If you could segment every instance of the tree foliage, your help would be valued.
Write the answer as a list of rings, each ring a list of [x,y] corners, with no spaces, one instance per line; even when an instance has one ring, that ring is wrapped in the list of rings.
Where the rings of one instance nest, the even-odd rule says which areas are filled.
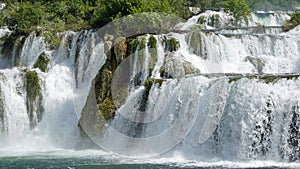
[[[300,12],[292,14],[291,19],[286,22],[283,29],[285,30],[283,31],[288,31],[294,28],[299,25],[300,25]]]
[[[66,0],[58,1],[36,0],[4,0],[6,7],[0,11],[0,26],[3,25],[7,26],[12,31],[14,36],[27,35],[33,31],[37,31],[43,35],[49,43],[50,42],[54,46],[58,45],[59,40],[57,40],[57,33],[69,30],[78,31],[82,29],[93,28],[97,28],[101,27],[115,19],[131,14],[146,12],[158,12],[170,14],[174,14],[178,16],[186,18],[189,16],[188,7],[185,0]],[[153,17],[150,22],[155,21]]]
[[[227,0],[222,3],[223,7],[233,16],[235,20],[234,21],[235,23],[233,24],[237,24],[243,20],[246,20],[247,22],[247,17],[250,15],[251,11],[251,10],[247,4],[245,0]]]
[[[298,0],[247,0],[247,4],[254,10],[262,10],[266,11],[271,10],[284,10],[293,11],[298,7],[300,6],[300,1]]]

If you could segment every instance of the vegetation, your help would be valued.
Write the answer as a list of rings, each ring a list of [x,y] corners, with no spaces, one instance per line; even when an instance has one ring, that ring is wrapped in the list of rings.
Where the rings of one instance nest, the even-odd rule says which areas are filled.
[[[107,121],[111,119],[114,115],[116,108],[111,98],[109,98],[109,97],[105,99],[99,106],[101,114],[104,118]]]
[[[153,84],[159,84],[160,87],[165,80],[161,79],[155,79],[149,78],[151,79],[147,79],[144,84],[147,95],[147,97],[149,93]]]
[[[139,111],[146,111],[147,104],[149,95],[151,88],[154,84],[159,84],[160,87],[165,80],[161,79],[155,79],[151,78],[149,79],[148,79],[144,82],[145,92],[144,92],[142,97],[141,100],[140,104]]]
[[[50,61],[50,59],[44,51],[39,57],[37,61],[34,65],[34,68],[39,68],[42,72],[46,72],[48,67],[48,65]]]
[[[283,79],[290,80],[294,80],[299,78],[299,75],[269,75],[260,76],[254,75],[241,76],[237,75],[232,75],[228,74],[227,76],[230,76],[228,82],[230,83],[235,82],[243,78],[253,79],[257,79],[267,84],[271,83],[275,83],[280,80]]]
[[[292,11],[296,10],[296,8],[300,6],[300,1],[298,0],[245,0],[245,1],[249,7],[253,10],[259,10],[268,11],[272,10],[283,11]],[[220,7],[220,4],[227,0],[189,0],[191,6],[198,6],[202,9],[209,8],[216,8]]]
[[[157,43],[156,39],[152,34],[149,39],[148,47],[149,46],[151,48],[156,48],[156,43]]]
[[[26,83],[27,98],[31,101],[29,102],[34,102],[40,93],[41,88],[40,85],[40,81],[38,76],[36,72],[31,71],[27,71],[25,75]]]
[[[165,47],[165,51],[169,51],[171,52],[176,51],[180,48],[180,44],[178,40],[173,37],[168,39],[165,35],[163,42]]]
[[[132,14],[146,12],[160,12],[170,14],[174,14],[178,16],[186,18],[189,16],[188,13],[187,5],[185,5],[185,0],[108,0],[67,0],[57,1],[35,0],[37,1],[29,0],[4,0],[6,7],[0,11],[0,25],[5,25],[12,31],[12,35],[18,37],[21,35],[27,36],[31,31],[36,31],[45,37],[47,41],[51,43],[54,46],[58,46],[59,38],[58,32],[63,32],[66,30],[78,31],[82,29],[93,28],[97,28],[101,27],[115,19]],[[122,22],[129,22],[127,25],[131,25],[130,22],[143,23],[149,23],[150,26],[162,29],[163,28],[158,21],[164,17],[157,15],[148,17],[147,13],[131,21],[130,18]],[[141,29],[146,25],[140,24]],[[133,29],[138,24],[133,24]],[[129,30],[131,28],[126,28],[125,31]],[[116,24],[121,24],[117,22]]]
[[[251,11],[251,10],[247,4],[245,0],[224,0],[226,1],[221,1],[216,3],[216,6],[224,8],[226,12],[230,13],[234,18],[234,20],[233,24],[238,24],[244,20],[247,21],[247,17],[250,15]]]
[[[40,91],[41,89],[40,84],[40,80],[36,72],[30,71],[26,71],[25,74],[25,81],[27,94],[26,103],[28,114],[30,121],[30,127],[31,129],[34,128],[37,122],[34,116],[34,111],[36,111],[36,117],[38,122],[41,121],[44,109],[42,105],[42,97]]]
[[[295,8],[300,6],[300,1],[298,0],[246,0],[247,3],[251,9],[256,10],[262,10],[266,11],[271,10],[280,10],[280,11],[284,10],[295,11],[293,10],[297,9]]]
[[[285,23],[283,30],[286,31],[288,31],[299,25],[300,25],[300,12],[298,13],[296,13],[292,14],[291,19]]]

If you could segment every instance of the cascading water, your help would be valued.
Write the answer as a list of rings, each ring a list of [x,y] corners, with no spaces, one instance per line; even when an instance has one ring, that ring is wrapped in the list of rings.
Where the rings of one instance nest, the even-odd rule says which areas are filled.
[[[232,30],[220,29],[230,21],[231,17],[222,12],[206,12],[178,25],[173,33],[156,35],[137,36],[136,46],[128,57],[130,66],[128,84],[128,95],[111,120],[109,125],[103,125],[100,137],[92,137],[104,149],[125,155],[144,156],[163,154],[166,158],[174,156],[178,153],[188,160],[205,161],[226,160],[231,161],[266,160],[299,162],[300,146],[299,130],[300,112],[299,104],[300,40],[299,27],[286,33],[281,32],[279,27],[289,16],[285,14],[253,14],[249,21],[249,29],[243,22],[242,27]],[[27,37],[21,50],[15,47],[7,53],[0,53],[0,152],[15,150],[18,147],[28,147],[36,150],[52,148],[76,148],[81,139],[77,124],[85,108],[89,108],[89,97],[93,96],[94,79],[110,58],[105,53],[106,44],[97,32],[91,31],[66,32],[59,47],[54,50],[49,50],[43,38],[33,33]],[[27,98],[31,95],[26,86],[28,72],[34,73],[38,79],[40,91],[33,101]],[[50,58],[50,62],[44,73],[34,65],[43,54]],[[0,35],[10,32],[1,29]],[[94,102],[96,108],[102,105]],[[118,77],[118,68],[114,76]]]
[[[37,37],[33,32],[26,40],[20,56],[20,65],[27,67],[22,67],[6,69],[1,69],[1,136],[1,140],[2,148],[18,145],[26,145],[32,148],[41,148],[45,149],[48,147],[74,147],[80,139],[77,127],[78,121],[80,115],[75,112],[80,112],[84,105],[92,79],[94,78],[105,61],[104,47],[95,33],[91,31],[83,31],[78,33],[71,32],[67,32],[57,51],[46,51],[46,46],[43,38]],[[36,102],[36,100],[28,101],[28,90],[26,90],[26,78],[27,72],[34,72],[37,76],[42,100]],[[46,73],[42,72],[38,69],[32,68],[42,52],[47,52],[50,58],[50,62]],[[39,112],[37,103],[43,106],[43,111]],[[41,119],[37,119],[37,114],[41,114]],[[33,104],[30,109],[26,104]],[[35,146],[34,144],[30,141],[35,140]]]

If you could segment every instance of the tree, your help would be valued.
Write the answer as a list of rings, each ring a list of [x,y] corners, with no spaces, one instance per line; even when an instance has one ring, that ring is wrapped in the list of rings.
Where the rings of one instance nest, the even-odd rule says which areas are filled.
[[[212,0],[201,0],[199,1],[200,7],[203,11],[207,8],[207,7],[211,5]]]
[[[221,2],[221,6],[234,17],[234,24],[238,25],[243,20],[248,21],[248,17],[251,13],[251,10],[247,4],[245,0],[224,0],[226,1]]]
[[[294,28],[299,25],[300,25],[300,13],[294,13],[293,15],[292,13],[291,19],[286,22],[283,29],[284,31],[288,31]]]

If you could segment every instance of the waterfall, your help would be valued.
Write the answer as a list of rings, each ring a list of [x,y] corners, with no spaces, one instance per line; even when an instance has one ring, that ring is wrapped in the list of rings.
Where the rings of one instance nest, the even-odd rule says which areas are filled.
[[[24,42],[21,48],[15,42],[9,50],[2,50],[5,46],[1,43],[0,63],[0,151],[29,147],[36,151],[56,148],[75,149],[82,143],[82,134],[79,127],[79,119],[88,121],[96,135],[85,129],[85,134],[103,149],[125,156],[144,157],[159,155],[169,157],[179,152],[185,159],[201,161],[227,160],[232,161],[270,160],[288,162],[299,162],[300,146],[299,130],[300,124],[300,81],[299,77],[300,67],[300,40],[299,27],[284,33],[280,27],[289,16],[283,13],[257,13],[250,16],[248,25],[243,22],[238,28],[230,23],[231,17],[222,11],[218,12],[208,11],[177,25],[175,31],[165,34],[152,35],[148,34],[126,39],[126,43],[133,43],[131,51],[127,51],[128,56],[121,61],[112,54],[113,49],[106,47],[113,44],[113,40],[108,40],[94,30],[83,30],[79,32],[68,31],[63,33],[60,45],[52,50],[44,39],[33,32],[27,37],[20,37],[16,42]],[[106,97],[112,98],[116,111],[111,119],[98,119],[106,105],[98,103],[99,92],[103,92]],[[104,71],[108,77],[110,91],[103,91],[107,84],[103,82],[95,86]],[[50,60],[43,71],[37,63],[42,56]],[[0,29],[0,37],[10,33],[5,29]],[[86,118],[82,118],[87,112],[93,115]],[[223,27],[229,23],[230,27]]]
[[[0,83],[1,93],[0,105],[1,109],[1,138],[2,148],[18,145],[23,146],[32,145],[33,148],[60,147],[74,147],[80,139],[79,132],[77,125],[81,110],[84,106],[85,102],[91,82],[105,62],[104,46],[97,34],[92,31],[83,31],[78,33],[70,32],[66,32],[58,49],[47,51],[45,42],[42,37],[37,37],[35,33],[30,34],[26,39],[19,57],[21,67],[10,68],[1,70],[1,79]],[[28,85],[27,72],[33,72],[39,83],[39,96],[33,100],[28,100],[30,94],[27,88]],[[49,56],[50,61],[46,72],[42,72],[38,69],[33,67],[37,60],[44,51]],[[36,144],[29,143],[34,139]]]

